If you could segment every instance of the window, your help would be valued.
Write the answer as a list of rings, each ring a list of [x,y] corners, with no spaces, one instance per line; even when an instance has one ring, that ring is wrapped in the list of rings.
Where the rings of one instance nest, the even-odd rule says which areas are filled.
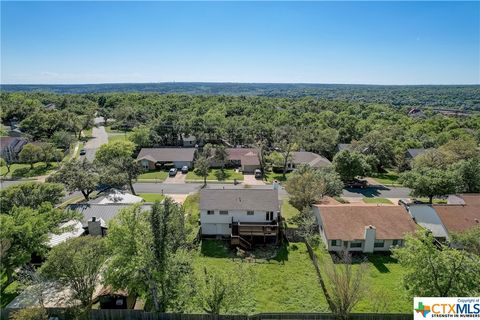
[[[267,211],[266,214],[266,220],[269,221],[273,220],[273,211]]]
[[[374,247],[379,248],[383,248],[384,246],[384,240],[377,240],[379,241],[375,241],[374,246]]]
[[[361,248],[362,246],[362,242],[351,242],[350,244],[350,248]]]
[[[331,240],[331,246],[339,246],[340,245],[340,241],[336,240]]]
[[[393,245],[394,246],[401,245],[401,240],[393,240],[392,246]]]
[[[221,210],[218,212],[222,215],[228,215],[228,211],[222,210]]]
[[[214,213],[214,211],[212,210],[207,210],[207,215],[213,215]]]
[[[254,211],[247,211],[247,215],[254,215]]]

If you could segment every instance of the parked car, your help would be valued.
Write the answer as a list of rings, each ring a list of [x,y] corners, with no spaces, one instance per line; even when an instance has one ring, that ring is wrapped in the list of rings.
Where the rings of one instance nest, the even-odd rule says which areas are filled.
[[[85,149],[81,149],[79,154],[81,155],[85,155],[86,154],[86,150]]]
[[[358,188],[362,189],[368,187],[368,183],[366,180],[354,179],[354,180],[346,182],[344,185],[345,185],[345,188]]]
[[[182,174],[187,174],[189,170],[188,166],[183,166],[181,169]]]
[[[178,170],[175,168],[171,168],[169,171],[169,176],[172,177],[176,176]]]
[[[262,177],[262,173],[260,169],[255,169],[254,174],[256,179],[261,179]]]

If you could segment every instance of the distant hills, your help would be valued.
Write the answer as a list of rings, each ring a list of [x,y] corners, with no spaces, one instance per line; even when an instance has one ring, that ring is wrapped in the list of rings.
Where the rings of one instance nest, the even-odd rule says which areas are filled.
[[[480,85],[457,85],[439,86],[433,85],[403,86],[329,84],[285,84],[251,83],[177,83],[140,83],[63,85],[1,85],[1,91],[5,92],[26,91],[30,92],[37,91],[65,94],[76,94],[122,92],[152,92],[166,94],[226,95],[279,97],[292,98],[312,97],[330,100],[341,100],[374,103],[385,103],[397,106],[409,106],[467,110],[480,110]]]

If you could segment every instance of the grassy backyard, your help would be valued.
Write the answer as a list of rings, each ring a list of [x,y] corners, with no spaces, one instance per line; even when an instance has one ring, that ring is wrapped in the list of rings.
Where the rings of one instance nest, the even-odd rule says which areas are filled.
[[[233,169],[224,169],[222,174],[222,169],[212,169],[210,170],[209,171],[209,175],[207,176],[207,180],[210,181],[232,181],[235,179],[239,181],[243,181],[243,174],[239,172],[237,172]],[[203,177],[196,174],[194,170],[188,172],[186,178],[186,180],[191,181],[202,181],[203,183]]]
[[[362,313],[367,312],[408,313],[411,309],[411,303],[410,299],[406,298],[405,290],[402,286],[403,270],[396,260],[385,254],[375,253],[375,254],[366,254],[368,267],[365,281],[368,285],[367,292],[365,296],[354,309],[354,312],[358,312]],[[318,248],[315,251],[319,259],[320,267],[324,281],[329,281],[325,274],[325,268],[322,268],[322,264],[331,263],[331,256],[323,249]],[[379,309],[379,303],[385,303],[385,307]],[[358,267],[357,263],[354,267]]]
[[[168,175],[168,173],[167,171],[157,170],[151,170],[153,171],[149,171],[138,176],[138,180],[157,180],[162,181],[166,179]]]
[[[145,200],[146,202],[150,202],[161,201],[163,200],[165,196],[161,194],[155,193],[141,193],[137,195],[139,196]]]
[[[19,163],[15,163],[11,165],[9,174],[6,166],[0,166],[0,175],[5,178],[30,178],[45,175],[49,173],[58,168],[58,162],[51,162],[49,167],[47,168],[44,162],[38,162],[34,164],[34,165],[32,170],[30,164]]]
[[[288,227],[295,228],[298,226],[295,223],[291,222],[292,218],[298,215],[299,211],[290,204],[288,200],[288,197],[284,197],[282,200],[282,205],[281,212],[282,216],[287,222]]]
[[[316,274],[304,243],[290,243],[289,245],[281,248],[270,259],[257,259],[250,264],[254,271],[255,283],[253,294],[256,304],[252,312],[319,312],[328,310],[327,304],[318,282]],[[230,272],[235,272],[236,264],[240,259],[235,257],[234,253],[226,246],[224,242],[212,240],[203,240],[197,254],[194,258],[195,268],[201,268],[205,267],[209,270],[218,268]],[[257,255],[262,255],[274,253],[272,249],[268,251],[264,250]]]
[[[364,197],[363,200],[363,202],[371,204],[391,204],[393,203],[389,200],[385,198],[376,198],[378,197],[372,198],[368,197]]]

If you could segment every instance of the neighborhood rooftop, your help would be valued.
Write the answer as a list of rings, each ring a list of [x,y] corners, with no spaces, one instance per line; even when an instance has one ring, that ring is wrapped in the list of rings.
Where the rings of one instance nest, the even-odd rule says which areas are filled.
[[[322,221],[323,221],[325,233],[328,239],[339,239],[348,241],[365,239],[365,227],[372,226],[376,228],[376,239],[384,240],[393,239],[403,239],[406,233],[413,233],[416,229],[416,225],[403,207],[399,206],[382,206],[374,205],[354,206],[332,205],[318,205]]]
[[[442,222],[434,208],[428,205],[418,204],[420,205],[409,205],[408,210],[411,215],[414,219],[414,221],[423,227],[431,231],[435,238],[447,238],[448,234]]]
[[[136,160],[140,160],[144,159],[149,160],[153,162],[162,162],[185,161],[189,162],[193,161],[196,149],[192,148],[142,148]]]
[[[278,190],[266,189],[205,189],[200,192],[200,210],[247,210],[270,211],[278,212],[279,208]]]
[[[311,152],[300,151],[298,152],[294,152],[293,155],[293,162],[297,164],[307,164],[310,166],[315,168],[324,167],[331,165],[331,162],[327,159],[315,153]]]
[[[449,233],[462,232],[467,230],[476,226],[480,226],[480,205],[476,204],[468,204],[466,205],[434,205],[433,207],[437,213],[441,220],[443,224]]]
[[[74,210],[82,214],[82,223],[85,228],[88,221],[95,217],[97,219],[102,219],[106,224],[112,219],[123,209],[127,208],[131,206],[131,204],[95,204],[86,203],[82,204],[73,204],[66,207],[71,210]],[[151,208],[151,205],[141,205],[142,211],[145,211]]]
[[[411,149],[407,149],[407,153],[409,157],[413,159],[414,158],[426,152],[427,149],[421,148],[409,148]]]

